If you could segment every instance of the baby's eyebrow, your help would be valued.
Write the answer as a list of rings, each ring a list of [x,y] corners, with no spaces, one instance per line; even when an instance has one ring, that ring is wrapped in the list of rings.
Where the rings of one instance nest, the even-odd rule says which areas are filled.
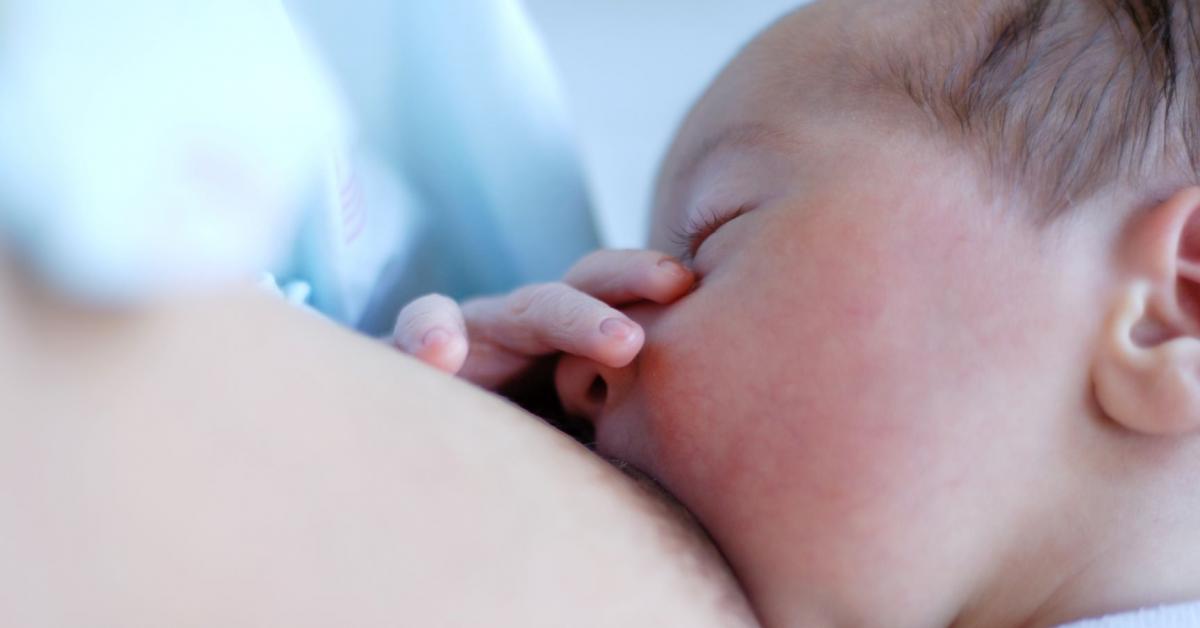
[[[795,143],[793,137],[788,133],[776,127],[760,122],[754,122],[729,126],[711,135],[702,142],[682,161],[669,180],[674,184],[690,178],[701,165],[711,156],[723,150],[736,147],[751,149],[759,149],[765,147],[778,149]]]

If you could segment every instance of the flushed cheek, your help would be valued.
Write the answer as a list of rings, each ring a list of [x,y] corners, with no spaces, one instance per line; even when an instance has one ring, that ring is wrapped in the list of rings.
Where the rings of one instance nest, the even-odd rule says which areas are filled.
[[[752,595],[774,589],[782,574],[790,574],[792,582],[816,592],[850,583],[879,564],[903,564],[912,557],[882,557],[894,547],[921,547],[902,535],[906,523],[932,502],[920,499],[921,457],[934,454],[935,443],[889,413],[903,411],[871,398],[872,391],[844,381],[849,377],[871,376],[865,365],[830,354],[803,351],[797,343],[820,344],[819,339],[800,337],[784,330],[747,336],[737,324],[685,320],[665,318],[639,366],[645,411],[639,465],[651,472],[697,516],[723,551]]]
[[[861,383],[879,379],[880,362],[845,360],[845,343],[829,342],[828,335],[802,333],[803,323],[791,318],[792,329],[756,328],[753,308],[744,318],[687,325],[666,319],[644,352],[638,370],[645,412],[641,426],[646,455],[664,478],[698,490],[697,498],[715,497],[723,503],[734,497],[768,507],[778,491],[794,491],[799,480],[809,484],[805,492],[832,493],[846,465],[864,469],[870,454],[864,450],[871,441],[856,427],[853,415],[864,411],[851,403],[865,401]],[[763,499],[750,499],[761,490]]]
[[[925,388],[921,364],[912,364],[912,347],[890,330],[898,313],[889,311],[889,278],[840,266],[834,257],[815,274],[799,264],[779,264],[792,253],[782,249],[773,251],[774,268],[741,261],[709,276],[701,290],[656,322],[638,370],[645,405],[644,440],[649,468],[698,514],[716,535],[729,534],[728,542],[744,542],[735,531],[775,527],[780,534],[870,536],[882,516],[881,499],[899,494],[918,471],[912,452],[933,444],[922,427],[904,420],[920,413],[921,399],[910,392],[913,387]],[[814,245],[806,251],[808,264],[822,258]],[[848,257],[862,261],[867,252]],[[787,246],[768,242],[762,246]]]
[[[728,522],[714,521],[711,517],[735,514],[743,510],[741,503],[762,503],[762,495],[750,494],[763,488],[762,478],[770,475],[762,466],[767,459],[754,419],[743,414],[750,408],[744,402],[757,392],[747,391],[745,381],[716,367],[721,361],[730,357],[715,351],[707,355],[695,355],[693,351],[675,349],[685,343],[652,344],[644,351],[640,367],[644,412],[639,426],[642,463],[710,527],[724,528]],[[745,398],[732,392],[742,390]]]

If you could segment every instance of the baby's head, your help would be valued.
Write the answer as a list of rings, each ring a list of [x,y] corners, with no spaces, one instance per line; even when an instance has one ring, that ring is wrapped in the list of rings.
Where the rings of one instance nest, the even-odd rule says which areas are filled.
[[[700,282],[695,292],[670,307],[639,305],[627,311],[647,329],[647,346],[635,364],[618,371],[571,358],[560,365],[560,390],[573,406],[592,409],[601,450],[649,471],[695,513],[724,552],[765,620],[774,625],[1036,625],[1200,594],[1200,495],[1200,192],[1193,189],[1200,152],[1200,6],[1190,0],[826,0],[787,17],[747,47],[720,76],[686,121],[663,166],[651,246],[692,254]]]

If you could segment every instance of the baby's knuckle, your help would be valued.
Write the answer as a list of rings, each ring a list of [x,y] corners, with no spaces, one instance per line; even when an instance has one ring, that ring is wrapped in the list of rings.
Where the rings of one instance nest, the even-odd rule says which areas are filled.
[[[427,315],[417,314],[402,319],[397,326],[396,335],[404,339],[408,339],[413,336],[419,333],[424,329],[430,326],[430,319]]]
[[[511,293],[507,299],[508,312],[509,316],[515,319],[520,319],[525,317],[531,312],[543,306],[550,288],[550,284],[531,284],[517,289]]]
[[[543,314],[555,312],[569,306],[577,297],[579,293],[565,283],[554,282],[540,285],[533,295],[530,309],[531,313]]]
[[[401,331],[410,332],[418,331],[434,324],[444,318],[453,314],[458,308],[457,302],[443,295],[426,295],[415,300],[405,306],[397,317],[397,329]]]
[[[588,304],[580,302],[566,304],[558,310],[555,319],[552,323],[552,328],[566,334],[572,334],[584,323],[589,319],[592,309]]]

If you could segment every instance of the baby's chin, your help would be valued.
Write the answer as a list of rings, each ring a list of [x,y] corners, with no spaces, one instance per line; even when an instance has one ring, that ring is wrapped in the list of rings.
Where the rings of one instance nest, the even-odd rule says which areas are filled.
[[[730,625],[745,626],[758,626],[747,597],[720,549],[699,520],[671,493],[659,482],[647,473],[621,458],[609,456],[601,457],[634,482],[646,498],[647,513],[655,520],[661,523],[659,539],[682,559],[692,565],[699,575],[722,588],[724,592],[719,604],[723,612],[730,620]]]
[[[601,455],[605,460],[635,482],[638,486],[649,494],[652,498],[677,514],[680,522],[699,527],[699,523],[688,509],[656,479],[631,463],[619,457],[608,455]]]
[[[586,419],[574,417],[563,413],[556,402],[538,407],[528,403],[518,403],[528,411],[532,412],[552,427],[589,449],[633,481],[652,502],[661,508],[663,516],[685,528],[695,531],[707,543],[712,544],[711,539],[703,527],[691,512],[655,478],[626,459],[610,453],[606,447],[598,446],[597,432],[594,423]]]

